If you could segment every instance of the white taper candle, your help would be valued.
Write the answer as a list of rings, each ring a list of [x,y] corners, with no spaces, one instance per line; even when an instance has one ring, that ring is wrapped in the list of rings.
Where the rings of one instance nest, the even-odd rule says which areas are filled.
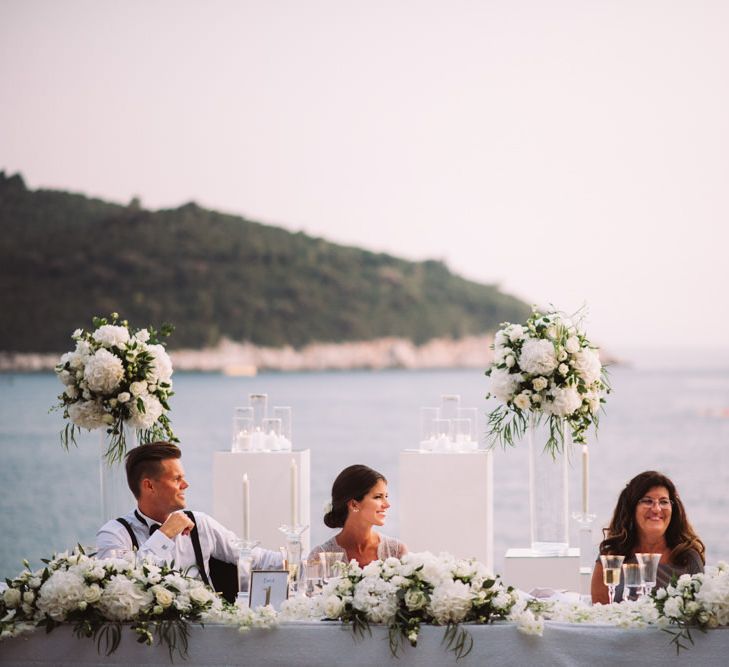
[[[588,514],[589,508],[589,454],[588,447],[585,443],[582,448],[582,511],[584,515]]]
[[[243,534],[242,536],[244,540],[250,540],[250,500],[249,481],[247,473],[243,477]]]
[[[295,460],[292,457],[290,469],[291,479],[291,514],[290,521],[292,526],[298,525],[298,467]]]

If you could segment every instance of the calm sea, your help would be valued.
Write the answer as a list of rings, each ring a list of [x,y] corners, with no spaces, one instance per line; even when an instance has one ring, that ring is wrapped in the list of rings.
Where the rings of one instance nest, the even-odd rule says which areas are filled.
[[[189,507],[212,512],[212,452],[229,448],[231,418],[234,406],[245,404],[249,393],[267,393],[271,404],[293,406],[293,447],[312,450],[312,544],[320,543],[330,534],[318,517],[337,473],[345,466],[360,461],[383,472],[389,478],[392,506],[385,531],[398,535],[398,456],[401,449],[416,447],[419,439],[419,407],[438,404],[441,393],[460,393],[463,405],[477,407],[484,415],[491,406],[484,399],[487,383],[481,371],[400,371],[266,374],[251,378],[230,378],[215,374],[176,374],[171,418],[184,450],[184,462],[191,485],[187,495]],[[598,514],[597,525],[606,525],[620,489],[632,476],[646,469],[660,469],[676,482],[694,526],[707,545],[709,562],[729,558],[729,389],[729,365],[718,369],[651,370],[622,367],[612,369],[612,389],[597,440],[591,435],[591,509]],[[82,436],[77,449],[63,451],[58,434],[62,424],[60,413],[48,411],[61,387],[52,374],[0,374],[0,577],[12,576],[21,570],[23,557],[34,563],[56,551],[93,542],[100,512],[98,472],[99,436],[95,433]],[[526,446],[495,452],[494,479],[495,566],[500,570],[506,548],[528,546],[529,530]],[[571,469],[573,509],[578,506],[580,466]],[[444,494],[442,502],[450,506],[457,521],[460,507]]]

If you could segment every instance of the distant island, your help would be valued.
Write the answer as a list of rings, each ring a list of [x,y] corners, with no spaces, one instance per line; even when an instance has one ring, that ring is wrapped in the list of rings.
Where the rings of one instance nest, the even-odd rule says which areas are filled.
[[[178,368],[246,373],[260,369],[295,370],[341,368],[481,366],[489,357],[489,335],[504,321],[522,321],[529,313],[529,305],[491,285],[482,285],[453,274],[442,261],[411,262],[387,254],[334,244],[308,235],[201,208],[193,202],[169,210],[147,211],[135,200],[125,206],[62,191],[28,189],[21,175],[0,176],[0,370],[50,368],[56,355],[68,349],[72,330],[89,325],[92,315],[118,312],[135,326],[173,324],[177,328],[168,342]]]

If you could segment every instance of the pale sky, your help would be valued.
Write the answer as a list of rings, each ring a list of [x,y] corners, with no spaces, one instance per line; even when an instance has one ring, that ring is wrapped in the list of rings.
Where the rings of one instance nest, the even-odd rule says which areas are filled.
[[[29,186],[66,189],[125,203],[135,194],[150,208],[175,207],[188,201],[344,243],[413,259],[442,258],[454,272],[483,283],[494,283],[526,300],[571,311],[588,304],[587,334],[615,352],[642,346],[707,348],[729,346],[727,231],[729,200],[729,2],[609,0],[523,1],[211,1],[0,0],[0,169],[22,172]]]

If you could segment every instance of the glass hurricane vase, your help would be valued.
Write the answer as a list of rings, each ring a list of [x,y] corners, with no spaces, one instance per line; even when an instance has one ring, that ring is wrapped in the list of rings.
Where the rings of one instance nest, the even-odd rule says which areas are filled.
[[[554,453],[545,449],[549,428],[545,421],[538,425],[536,416],[531,414],[526,433],[529,450],[529,490],[531,549],[539,556],[561,556],[567,554],[569,543],[568,483],[568,458],[571,446],[569,427],[564,426],[565,442],[561,452]]]
[[[109,450],[110,438],[105,429],[101,429],[100,476],[101,519],[102,523],[122,516],[136,506],[136,501],[128,486],[126,476],[124,461],[115,460],[111,463],[105,453]],[[136,430],[125,426],[126,452],[139,445]]]

